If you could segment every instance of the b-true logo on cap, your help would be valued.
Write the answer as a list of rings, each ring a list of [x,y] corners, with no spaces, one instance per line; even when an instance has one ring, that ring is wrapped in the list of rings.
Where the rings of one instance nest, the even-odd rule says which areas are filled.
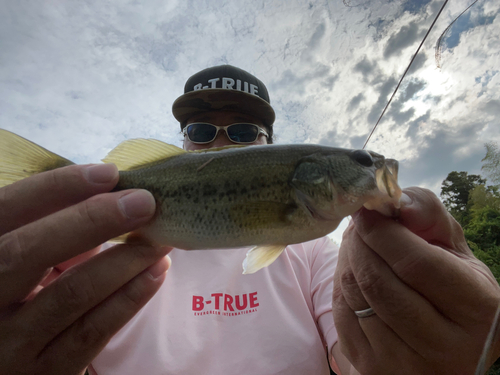
[[[268,91],[263,82],[253,75],[239,68],[229,65],[220,65],[205,69],[190,77],[186,82],[184,88],[184,95],[177,98],[172,107],[172,112],[175,117],[182,125],[187,119],[196,114],[207,111],[218,110],[238,112],[255,116],[267,126],[271,135],[275,114],[271,106]]]
[[[221,78],[216,78],[208,79],[209,85],[203,85],[203,83],[198,83],[193,86],[193,91],[205,89],[215,89],[219,88],[223,89],[244,91],[245,92],[259,97],[258,86],[248,82],[242,81],[238,79],[234,80],[233,78],[227,77],[223,77]]]

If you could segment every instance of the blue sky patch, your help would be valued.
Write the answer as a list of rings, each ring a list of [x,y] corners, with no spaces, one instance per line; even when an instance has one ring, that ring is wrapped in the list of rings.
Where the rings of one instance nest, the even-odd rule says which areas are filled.
[[[432,1],[430,0],[407,0],[403,5],[403,11],[407,11],[411,13],[417,13],[429,3]]]

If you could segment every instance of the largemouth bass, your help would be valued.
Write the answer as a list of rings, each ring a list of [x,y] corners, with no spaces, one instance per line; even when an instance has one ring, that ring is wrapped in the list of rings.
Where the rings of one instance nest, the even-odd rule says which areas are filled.
[[[138,188],[149,190],[158,204],[153,220],[127,237],[137,240],[191,250],[253,246],[244,262],[244,273],[252,273],[274,261],[287,245],[308,241],[325,235],[336,229],[342,219],[363,207],[376,210],[386,215],[394,215],[398,208],[401,191],[397,183],[398,162],[370,151],[344,149],[313,145],[234,146],[190,152],[157,140],[133,139],[122,143],[109,153],[104,162],[115,163],[120,171],[119,180],[115,190]],[[35,173],[69,165],[74,163],[6,130],[0,130],[0,187]]]

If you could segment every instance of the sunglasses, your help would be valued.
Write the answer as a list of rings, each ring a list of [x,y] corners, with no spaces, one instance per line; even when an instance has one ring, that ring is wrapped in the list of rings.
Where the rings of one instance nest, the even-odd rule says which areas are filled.
[[[191,123],[185,127],[182,131],[185,136],[187,136],[190,141],[196,144],[206,144],[212,142],[216,137],[219,131],[220,130],[224,130],[227,136],[233,143],[246,144],[255,142],[261,133],[268,137],[268,133],[256,124],[246,123],[237,123],[224,126],[218,126],[208,123]]]

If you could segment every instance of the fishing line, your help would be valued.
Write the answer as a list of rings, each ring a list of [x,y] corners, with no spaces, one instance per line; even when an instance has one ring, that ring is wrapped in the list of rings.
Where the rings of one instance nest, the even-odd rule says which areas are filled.
[[[402,76],[391,97],[385,107],[378,120],[373,128],[364,144],[363,148],[364,150],[366,146],[379,123],[386,111],[397,91],[402,81],[406,75],[422,46],[437,20],[449,0],[445,0],[442,6],[423,39],[412,58],[408,66]]]
[[[500,324],[500,304],[499,304],[491,327],[489,332],[479,361],[474,375],[483,375],[487,369],[486,368],[486,361],[488,357],[491,347]]]
[[[455,22],[469,9],[479,0],[476,0],[471,4],[457,17],[453,21],[443,32],[439,38],[436,44],[435,51],[435,56],[436,64],[438,68],[441,68],[440,64],[441,52],[441,43],[448,31]]]

